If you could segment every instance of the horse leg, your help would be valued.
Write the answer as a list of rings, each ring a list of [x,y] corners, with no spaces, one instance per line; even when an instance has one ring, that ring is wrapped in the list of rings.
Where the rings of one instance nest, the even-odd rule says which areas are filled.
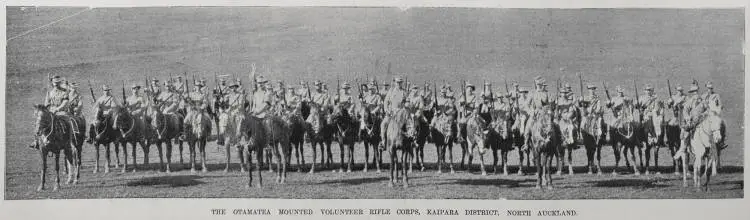
[[[466,142],[462,142],[464,143],[461,143],[462,153],[461,165],[461,169],[468,170],[470,170],[471,166],[472,155],[471,152],[466,152],[469,151],[469,147],[467,143]],[[465,164],[465,160],[464,160],[466,157],[468,153],[468,168],[463,164]]]
[[[520,175],[524,175],[523,163],[524,161],[524,151],[519,148],[518,150],[519,160],[518,170],[517,174]],[[528,158],[527,159],[528,161]]]
[[[252,153],[248,151],[244,151],[244,155],[243,153],[238,154],[242,157],[244,157],[240,160],[247,160],[245,164],[242,165],[244,166],[244,165],[248,166],[246,168],[248,172],[248,176],[249,178],[248,183],[246,187],[249,188],[253,187],[252,186],[252,182],[253,176],[252,178],[253,173],[252,164]],[[250,146],[248,146],[247,149],[250,149]],[[257,171],[260,172],[259,168]]]
[[[546,176],[544,176],[548,179],[546,181],[547,187],[547,189],[553,189],[551,173],[549,172],[549,168],[551,164],[551,157],[547,156],[548,157],[547,162],[547,163],[545,166]]]
[[[166,161],[167,159],[166,166],[166,171],[167,173],[171,173],[171,168],[170,168],[172,153],[172,147],[173,149],[172,142],[169,140],[167,140],[163,142],[166,144]]]
[[[602,175],[601,162],[601,151],[602,147],[598,144],[596,144],[596,151],[597,169],[597,173],[598,175]]]
[[[198,147],[200,151],[201,156],[201,160],[202,172],[204,173],[208,172],[208,169],[206,163],[207,160],[206,155],[206,149],[205,151],[206,146],[206,142],[205,138],[199,138],[201,139],[197,140]]]
[[[302,165],[299,169],[301,173],[301,171],[306,165],[304,153],[304,140],[302,140],[297,143],[298,149],[300,153],[302,164]]]
[[[615,157],[615,167],[613,168],[612,175],[617,175],[617,169],[619,168],[619,164],[621,155],[620,148],[621,143],[615,141],[615,142],[612,143],[613,152]]]
[[[408,172],[410,173],[412,172],[412,168],[414,161],[417,158],[415,157],[410,157],[412,158],[408,158]],[[414,151],[418,150],[414,147],[413,147],[408,150],[403,150],[403,154],[407,154],[408,151],[408,154],[413,155],[415,154]],[[402,158],[404,158],[403,155]]]
[[[74,165],[74,161],[72,151],[67,148],[62,151],[65,155],[65,161],[64,159],[65,166],[68,172],[66,173],[68,177],[65,184],[70,184],[73,182],[73,178],[75,170]]]
[[[178,145],[179,155],[180,166],[181,165],[185,164],[184,163],[182,155],[183,155],[183,143],[182,141],[178,141],[176,144]],[[172,143],[171,139],[169,142]]]
[[[569,175],[574,175],[572,158],[572,154],[573,148],[570,148],[570,146],[567,150],[568,155],[567,158],[568,167]]]
[[[48,151],[43,149],[40,149],[40,154],[41,158],[40,163],[40,183],[38,187],[37,186],[37,191],[41,191],[44,190],[45,181],[46,181],[47,161],[47,155]]]
[[[110,144],[106,144],[105,150],[106,148],[105,155],[106,159],[104,169],[105,174],[108,173],[109,173],[110,169],[109,167],[111,166]],[[114,148],[118,148],[117,143],[115,142],[113,142],[111,143]]]
[[[246,151],[245,150],[244,146],[240,145],[238,145],[237,148],[237,154],[239,158],[238,158],[240,161],[241,172],[246,172],[250,168],[246,169],[246,163],[248,163],[249,159],[245,154],[249,153]],[[247,162],[246,160],[247,158]],[[249,165],[248,166],[249,168]]]
[[[333,162],[333,156],[331,146],[331,142],[327,142],[326,140],[325,145],[327,153],[326,163],[326,167],[329,168],[332,166]]]
[[[53,190],[53,191],[57,191],[60,187],[60,181],[59,174],[60,168],[59,164],[60,152],[58,151],[59,152],[54,152],[55,156],[54,154],[55,162],[54,161],[55,166],[55,184]]]
[[[114,154],[116,160],[114,166],[114,168],[119,168],[120,164],[120,160],[119,155],[120,150],[118,145],[117,141],[113,141],[114,148],[115,154],[115,156]]]
[[[636,148],[638,148],[639,153],[639,157],[642,153],[641,154],[641,149],[636,145],[633,145],[629,146],[630,150],[629,149],[630,153],[631,157],[630,157],[632,160],[632,166],[634,174],[637,176],[641,174],[640,172],[639,165],[635,162],[637,162],[635,154]],[[641,164],[642,166],[642,163]]]
[[[535,152],[534,163],[537,169],[536,175],[537,177],[537,182],[536,187],[537,189],[541,189],[543,184],[543,170],[541,170],[543,166],[542,165],[542,159],[540,155],[540,152]]]
[[[339,141],[337,145],[338,145],[340,150],[339,153],[340,157],[339,172],[342,173],[343,173],[344,161],[345,149],[344,144],[341,143],[344,141]],[[334,171],[335,173],[335,170]]]
[[[653,145],[655,146],[650,146],[652,147],[654,151],[653,155],[654,165],[654,171],[656,175],[661,174],[659,167],[658,159],[659,157],[660,146],[658,145]],[[647,165],[648,163],[648,158],[647,160]]]
[[[188,141],[188,144],[191,169],[190,171],[191,173],[195,173],[196,171],[195,167],[196,157],[197,155],[195,143],[192,141]]]
[[[643,146],[644,152],[645,150],[643,157],[645,157],[645,167],[642,167],[643,170],[644,168],[644,173],[647,175],[651,174],[650,173],[649,167],[650,169],[651,150],[651,144],[648,144],[644,143]],[[639,150],[639,155],[641,152],[639,148]],[[639,156],[640,158],[640,155]]]
[[[128,159],[127,156],[127,143],[125,142],[121,142],[118,144],[122,147],[123,157],[123,161],[121,173],[125,173],[127,170]],[[118,147],[114,148],[117,149],[117,148]]]
[[[393,163],[393,162],[395,159],[395,148],[392,147],[390,151],[389,150],[389,154],[391,161],[392,161],[390,166],[389,168],[390,174],[390,178],[389,187],[394,187],[396,182],[396,180],[394,177],[395,171],[397,164],[398,163]]]
[[[99,172],[99,168],[100,164],[99,165],[100,154],[99,150],[100,146],[100,144],[96,143],[94,144],[95,150],[95,166],[93,170],[94,175],[95,174]],[[108,163],[107,164],[108,166]]]
[[[493,161],[493,174],[496,174],[497,169],[497,165],[498,159],[499,161],[497,149],[492,149]]]
[[[488,175],[487,174],[486,169],[485,171],[484,160],[484,152],[480,152],[482,151],[479,149],[477,149],[478,155],[479,153],[480,163],[481,175],[484,176]],[[486,150],[485,151],[486,153]]]
[[[402,153],[402,183],[404,188],[407,188],[408,186],[408,173],[405,168],[408,158],[409,157],[413,157],[416,155],[410,154]],[[410,169],[409,171],[411,171]]]
[[[557,164],[557,170],[556,174],[559,176],[563,175],[562,174],[564,157],[565,155],[565,151],[564,146],[560,146],[559,148],[555,148],[554,151],[555,151],[552,156],[555,157]],[[552,159],[551,157],[550,160]]]
[[[144,155],[144,159],[143,163],[144,165],[148,165],[149,163],[149,154],[150,148],[149,150],[150,144],[149,142],[148,144],[148,140],[141,140],[140,142],[142,150],[143,150]]]
[[[715,176],[718,174],[718,170],[720,167],[720,158],[721,152],[718,147],[716,149],[715,147],[716,153],[716,159],[714,160],[712,160],[712,166],[711,164],[712,170],[712,172],[710,176]],[[708,189],[706,185],[706,190]]]
[[[453,145],[452,143],[448,143],[447,146],[449,152],[448,152],[450,163],[449,162],[450,173],[455,173],[454,168],[454,160],[452,151],[453,147]]]
[[[260,188],[262,187],[262,183],[261,160],[262,162],[264,158],[263,154],[264,154],[262,147],[254,147],[256,154],[256,160],[259,162],[256,164],[256,168],[258,175],[258,188]],[[248,160],[250,164],[250,160],[251,162],[250,156],[248,156],[249,160]],[[249,175],[252,175],[252,171],[249,171]],[[248,151],[248,155],[252,155],[249,153]]]
[[[355,141],[348,146],[349,162],[349,164],[347,170],[347,172],[351,172],[353,164],[354,164],[354,149]]]
[[[224,146],[225,144],[226,162],[226,163],[224,171],[225,173],[229,172],[230,163],[231,153],[231,144],[225,143]],[[191,154],[192,156],[192,153]],[[241,158],[241,155],[240,156]],[[191,162],[192,164],[192,161]]]
[[[426,168],[425,169],[424,155],[424,151],[425,145],[423,144],[421,144],[419,148],[420,166],[420,171],[424,171]]]
[[[368,170],[368,166],[370,162],[369,149],[370,147],[367,140],[363,141],[363,142],[365,153],[365,158],[363,172],[367,172]],[[375,161],[375,152],[373,152],[373,164]]]
[[[317,155],[317,145],[315,141],[311,141],[312,151],[313,149],[313,155],[312,159],[311,168],[309,172],[311,174],[315,172],[316,159]],[[322,163],[322,160],[321,161]]]
[[[285,167],[285,163],[282,159],[283,153],[279,147],[280,143],[274,143],[272,145],[274,157],[276,157],[277,166],[275,167],[277,168],[276,181],[277,183],[281,183],[282,167],[286,168]]]
[[[137,146],[136,143],[138,142],[134,141],[129,143],[131,144],[132,157],[132,160],[133,168],[132,172],[136,172],[137,166],[136,158],[137,160],[136,153]],[[125,144],[127,144],[126,142]]]
[[[701,172],[700,174],[702,164],[703,156],[704,155],[696,151],[693,167],[693,184],[696,189],[699,189],[699,183],[701,176]]]
[[[591,144],[585,141],[585,147],[587,160],[587,164],[588,170],[587,174],[593,174],[594,162],[595,150]]]
[[[503,173],[506,177],[509,174],[508,169],[508,150],[502,150],[501,152],[502,160]]]

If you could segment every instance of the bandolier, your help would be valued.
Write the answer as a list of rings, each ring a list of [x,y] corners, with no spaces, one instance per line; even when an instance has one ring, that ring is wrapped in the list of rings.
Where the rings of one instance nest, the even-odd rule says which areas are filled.
[[[385,141],[386,137],[386,129],[389,122],[392,116],[398,109],[403,108],[406,101],[407,96],[406,92],[403,88],[403,80],[399,77],[395,77],[394,81],[397,85],[393,87],[387,92],[384,102],[384,108],[386,114],[381,124],[381,136]],[[380,144],[380,148],[384,148],[384,144],[382,141]]]

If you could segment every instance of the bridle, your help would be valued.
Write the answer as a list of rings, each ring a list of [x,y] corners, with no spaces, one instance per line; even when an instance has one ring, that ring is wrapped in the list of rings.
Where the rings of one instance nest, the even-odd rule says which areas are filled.
[[[37,111],[39,111],[44,115],[49,115],[50,119],[51,119],[49,123],[49,133],[47,134],[43,134],[42,132],[44,128],[42,126],[41,119],[40,117],[40,121],[37,125],[38,127],[37,131],[37,135],[41,136],[44,140],[48,140],[51,135],[53,134],[54,130],[54,122],[55,124],[54,118],[55,120],[54,115],[48,112],[40,110]]]
[[[127,137],[134,129],[135,125],[135,119],[131,114],[131,125],[127,132],[124,131],[122,127],[118,126],[117,125],[120,114],[125,114],[117,112],[119,113],[115,115],[114,122],[115,123],[114,126],[118,128],[118,129],[121,133],[123,138]]]

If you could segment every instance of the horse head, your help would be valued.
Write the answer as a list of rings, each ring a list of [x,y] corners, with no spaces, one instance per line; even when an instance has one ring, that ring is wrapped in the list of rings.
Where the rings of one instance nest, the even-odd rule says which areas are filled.
[[[476,142],[477,146],[485,146],[486,142],[489,138],[490,128],[487,123],[483,118],[476,114],[472,115],[467,122],[467,137],[475,142]]]
[[[532,141],[535,143],[534,146],[545,146],[552,141],[552,138],[554,134],[553,113],[554,112],[551,107],[548,106],[544,108],[538,114],[534,124],[532,128],[532,133],[537,134],[532,136]]]
[[[49,105],[36,104],[38,105],[34,105],[35,124],[36,130],[35,128],[36,136],[41,138],[40,146],[46,146],[49,142],[49,138],[54,130],[53,128],[54,124],[54,114],[49,111]]]
[[[493,120],[490,125],[492,130],[496,131],[501,137],[504,140],[509,138],[510,134],[509,113],[504,111],[494,111],[492,116]]]

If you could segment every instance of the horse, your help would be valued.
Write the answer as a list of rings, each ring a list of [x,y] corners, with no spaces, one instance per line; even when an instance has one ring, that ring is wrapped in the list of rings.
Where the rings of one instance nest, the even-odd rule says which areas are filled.
[[[595,166],[597,175],[602,175],[601,162],[601,150],[605,136],[605,125],[602,116],[590,112],[589,115],[582,118],[580,130],[584,147],[586,151],[587,159],[588,174],[593,174],[594,170]]]
[[[540,189],[545,185],[548,189],[552,189],[551,166],[552,157],[558,156],[559,151],[557,147],[560,142],[560,131],[556,124],[553,123],[553,107],[548,105],[544,107],[537,112],[536,117],[533,124],[528,126],[532,126],[530,131],[531,145],[530,147],[534,154],[534,162],[537,169],[537,181],[536,188]]]
[[[249,179],[247,187],[252,187],[253,176],[252,165],[252,152],[254,151],[256,154],[257,163],[256,167],[258,178],[258,188],[262,187],[261,163],[264,158],[264,150],[268,144],[268,140],[267,131],[262,119],[259,118],[250,114],[244,114],[244,119],[239,123],[240,141],[241,145],[246,145],[244,152]]]
[[[357,136],[359,127],[357,123],[358,121],[345,109],[341,106],[339,106],[334,109],[334,113],[329,116],[329,124],[333,125],[334,133],[334,137],[336,137],[340,150],[340,163],[339,172],[343,172],[345,154],[348,158],[347,162],[347,172],[351,172],[354,161],[354,146],[357,140]]]
[[[663,126],[664,136],[664,142],[666,146],[670,151],[670,155],[674,156],[677,150],[679,149],[681,140],[680,139],[681,129],[679,125],[679,110],[673,109],[671,114],[667,114],[668,120],[665,119],[665,122]],[[683,162],[680,160],[689,160],[689,158],[680,158],[678,159],[672,158],[673,169],[674,174],[678,176],[682,176],[682,166]],[[685,155],[686,157],[689,155]]]
[[[562,112],[562,111],[557,114],[557,125],[560,129],[561,137],[561,141],[559,149],[559,157],[557,157],[557,161],[558,165],[557,175],[562,175],[563,166],[563,162],[565,157],[567,151],[567,155],[568,173],[570,175],[574,175],[573,167],[572,162],[572,155],[573,150],[580,148],[577,142],[576,143],[577,138],[576,137],[578,133],[576,126],[579,121],[580,117],[580,113],[578,108],[574,107],[571,109],[567,109],[567,112]]]
[[[489,133],[488,140],[493,156],[493,174],[497,172],[497,164],[499,159],[502,159],[501,164],[503,170],[503,174],[508,175],[507,163],[508,159],[508,152],[513,150],[513,141],[511,131],[510,112],[498,110],[491,111],[491,121],[489,125]],[[500,157],[498,157],[498,151],[500,151]]]
[[[615,166],[611,175],[618,175],[617,169],[619,168],[620,154],[622,151],[626,163],[626,167],[631,168],[630,161],[631,159],[633,163],[632,169],[635,175],[640,175],[640,170],[636,164],[635,153],[635,149],[637,146],[640,154],[641,150],[640,145],[641,142],[639,133],[639,111],[635,109],[631,102],[625,102],[620,113],[619,123],[611,125],[609,129],[610,136],[615,157]],[[631,154],[630,158],[628,158],[628,150]],[[642,160],[640,165],[643,165]]]
[[[300,103],[295,106],[293,111],[283,115],[282,118],[286,121],[288,126],[291,130],[290,138],[290,142],[292,146],[294,151],[297,164],[297,171],[302,172],[303,167],[306,166],[304,155],[304,142],[305,124],[303,112],[302,110],[306,108],[304,107],[306,103]],[[287,156],[291,162],[291,153]]]
[[[153,143],[158,148],[160,163],[160,170],[164,170],[163,152],[162,144],[166,144],[166,172],[171,174],[171,171],[172,141],[177,140],[181,133],[183,120],[181,116],[176,114],[165,114],[160,111],[160,104],[151,104],[153,105],[148,105],[146,113],[147,117],[146,119],[150,127],[150,129],[154,131],[148,141],[149,143]],[[182,141],[178,141],[180,153],[180,160],[182,164]]]
[[[472,114],[474,115],[467,118],[467,124],[466,128],[467,136],[466,140],[467,144],[470,148],[470,153],[469,155],[468,166],[470,170],[475,150],[479,154],[480,160],[480,168],[483,176],[487,174],[484,165],[484,153],[488,150],[490,146],[489,142],[489,124],[481,117],[477,114]]]
[[[218,111],[218,122],[217,126],[219,135],[221,142],[217,142],[217,144],[225,146],[226,156],[226,166],[224,172],[229,172],[231,153],[231,146],[236,146],[238,155],[240,162],[240,166],[241,172],[245,172],[245,162],[246,156],[243,155],[245,151],[243,146],[240,142],[243,134],[241,128],[246,116],[242,113],[233,111],[227,109],[219,108]]]
[[[526,170],[530,169],[531,157],[531,149],[529,148],[523,149],[522,147],[526,142],[526,138],[524,132],[526,125],[527,127],[529,115],[524,112],[518,111],[512,119],[513,121],[513,125],[511,129],[513,144],[518,149],[519,161],[517,175],[523,175],[525,174],[524,170]],[[525,169],[524,168],[524,157],[526,160]]]
[[[137,167],[136,158],[136,144],[140,144],[141,147],[144,153],[144,164],[147,165],[149,160],[149,145],[145,136],[147,134],[145,130],[144,120],[142,118],[133,116],[126,108],[122,107],[113,108],[113,114],[112,116],[113,120],[112,129],[119,135],[118,140],[123,150],[124,157],[124,161],[122,169],[123,173],[127,171],[127,145],[131,144],[132,156],[133,172],[136,172]]]
[[[59,169],[60,170],[59,164],[60,152],[62,151],[65,156],[66,165],[69,171],[68,174],[67,184],[73,183],[74,184],[78,182],[79,174],[79,149],[75,146],[77,137],[73,129],[73,124],[68,121],[69,116],[61,115],[56,115],[48,110],[50,105],[42,105],[38,104],[34,105],[35,125],[35,144],[38,148],[40,152],[41,162],[41,166],[40,175],[41,181],[36,191],[43,191],[46,179],[47,155],[50,153],[54,154],[55,162],[55,184],[53,190],[57,191],[60,187]]]
[[[665,145],[664,140],[664,124],[665,124],[663,115],[661,110],[662,104],[660,101],[657,105],[659,109],[653,113],[644,113],[648,114],[641,123],[640,129],[641,131],[637,133],[641,135],[640,139],[643,146],[645,150],[645,167],[644,174],[650,174],[650,169],[651,149],[654,148],[654,166],[656,170],[655,172],[659,175],[658,166],[658,154],[661,147]]]
[[[434,124],[431,128],[432,135],[432,140],[436,148],[437,155],[438,161],[438,173],[442,173],[442,168],[445,163],[445,155],[447,149],[450,160],[449,167],[451,173],[454,173],[453,164],[454,164],[452,151],[454,142],[455,142],[457,130],[457,126],[454,118],[452,115],[442,114],[435,115],[436,119]]]
[[[327,122],[327,113],[322,107],[310,102],[310,113],[306,121],[306,138],[311,145],[313,152],[313,161],[309,173],[314,173],[316,168],[317,146],[320,146],[321,152],[321,159],[320,161],[321,165],[326,164],[326,167],[330,166],[332,158],[331,148],[332,138],[331,131]]]
[[[265,127],[268,142],[268,146],[270,146],[274,155],[277,159],[277,182],[281,184],[285,183],[288,159],[287,155],[289,155],[291,150],[290,137],[290,130],[285,121],[280,116],[272,115],[268,115],[262,120]],[[271,165],[269,162],[269,168]]]
[[[407,172],[412,172],[412,168],[415,161],[415,159],[420,168],[420,172],[425,170],[424,159],[424,147],[429,135],[429,122],[427,118],[427,114],[432,111],[427,111],[419,109],[415,109],[413,114],[417,121],[416,128],[415,145],[412,152],[410,152],[413,156],[409,164],[409,171]]]
[[[106,159],[104,167],[104,172],[109,174],[111,161],[110,154],[110,144],[113,144],[116,150],[116,154],[117,160],[115,164],[115,168],[119,168],[119,157],[117,154],[119,151],[119,145],[118,136],[114,128],[113,130],[114,118],[110,116],[104,116],[103,110],[99,109],[95,114],[94,121],[89,130],[90,143],[95,146],[95,166],[92,173],[99,173],[99,148],[101,145],[105,146]]]
[[[370,156],[369,155],[370,149],[371,147],[373,152],[372,163],[376,168],[376,172],[380,173],[381,172],[380,168],[382,164],[382,150],[378,146],[382,140],[380,136],[380,126],[378,126],[382,121],[382,117],[364,109],[361,111],[360,126],[360,139],[363,142],[365,150],[365,162],[363,172],[367,172],[368,170]]]
[[[693,179],[694,187],[700,190],[709,191],[708,187],[711,175],[710,173],[717,164],[719,157],[719,148],[723,144],[725,135],[725,125],[723,120],[713,111],[707,111],[700,119],[696,119],[697,124],[693,132],[688,138],[690,153],[694,156],[693,173]],[[687,186],[687,161],[683,160],[683,187]],[[705,159],[705,170],[701,173],[702,164]],[[700,183],[703,177],[705,177],[705,182]]]
[[[187,112],[189,112],[192,117],[185,119],[184,131],[185,135],[184,141],[188,143],[190,154],[191,173],[195,172],[196,153],[200,153],[201,163],[201,171],[205,173],[208,171],[206,164],[206,146],[207,140],[211,133],[211,117],[202,111],[197,103],[193,103],[189,100],[187,107]],[[197,147],[199,152],[195,152]],[[228,155],[229,150],[227,150]]]
[[[390,181],[389,186],[392,187],[395,185],[398,178],[399,166],[399,158],[397,154],[399,150],[401,151],[400,170],[402,174],[402,179],[403,187],[408,187],[407,162],[414,141],[411,137],[416,137],[416,123],[414,118],[405,108],[400,108],[394,112],[386,127],[385,140],[385,146],[390,155],[391,162],[390,171]]]

